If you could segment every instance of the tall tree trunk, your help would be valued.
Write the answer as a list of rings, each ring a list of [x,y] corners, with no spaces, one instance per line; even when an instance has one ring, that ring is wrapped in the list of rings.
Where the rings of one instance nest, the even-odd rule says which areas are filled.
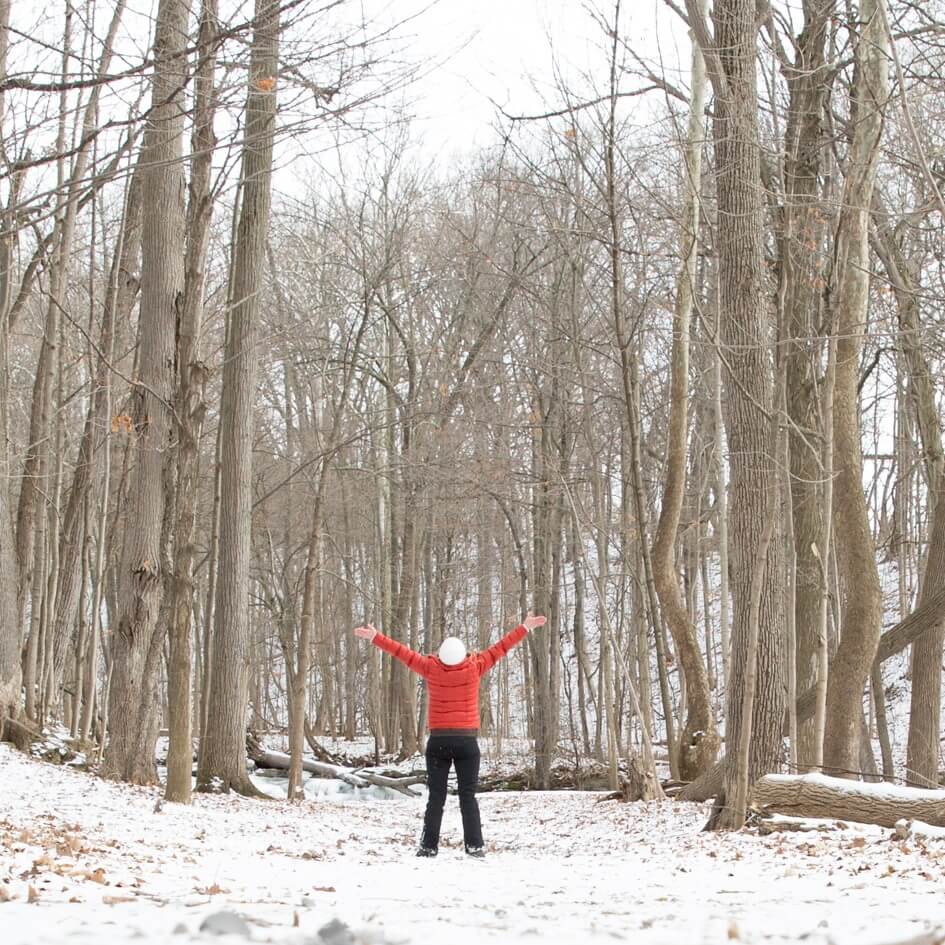
[[[20,657],[21,639],[21,625],[17,603],[19,580],[15,539],[10,506],[10,476],[8,446],[8,325],[11,289],[11,271],[13,263],[13,237],[11,215],[4,213],[0,223],[0,345],[0,735],[6,718],[17,715],[20,707],[22,674]],[[10,0],[0,0],[0,115],[4,114],[5,100],[3,85],[6,74],[9,39]]]
[[[246,107],[246,135],[241,176],[241,200],[236,240],[232,257],[220,427],[222,475],[218,589],[206,736],[201,746],[197,784],[203,789],[237,790],[242,793],[256,793],[246,773],[244,732],[251,637],[248,604],[251,542],[253,411],[257,362],[257,312],[271,204],[271,185],[276,112],[276,83],[281,9],[277,0],[256,0],[249,90]]]
[[[542,634],[530,634],[528,639],[533,675],[533,702],[536,786],[541,790],[550,787],[551,769],[557,750],[556,715],[559,709],[552,696],[552,663],[555,658],[550,627],[553,617],[550,613],[554,596],[554,547],[560,538],[555,527],[558,521],[554,507],[554,490],[551,483],[555,465],[553,456],[552,429],[557,420],[559,395],[557,377],[551,380],[551,390],[548,396],[548,410],[541,410],[542,420],[535,436],[533,451],[538,483],[534,514],[533,604],[536,613],[549,615],[549,623]]]
[[[739,775],[733,752],[742,742],[742,729],[749,725],[752,735],[745,775],[749,786],[757,777],[781,765],[781,730],[784,711],[781,539],[771,540],[765,556],[758,524],[777,511],[767,500],[778,489],[767,416],[773,401],[766,351],[767,328],[763,292],[760,159],[757,122],[756,55],[757,20],[755,0],[718,0],[714,8],[715,38],[709,40],[707,23],[693,0],[686,0],[692,22],[702,45],[715,94],[713,131],[717,172],[720,336],[725,363],[726,425],[731,471],[730,535],[732,540],[733,619],[726,733],[728,748],[722,790],[712,825],[722,828],[741,828],[745,811],[736,809]],[[751,718],[744,718],[745,694],[757,672]],[[757,665],[747,659],[754,628],[757,633]],[[763,567],[764,577],[754,574]]]
[[[44,585],[33,584],[32,574],[37,561],[37,550],[33,542],[37,535],[36,520],[44,514],[38,510],[44,497],[43,484],[47,482],[49,456],[55,454],[49,444],[49,415],[53,376],[55,369],[60,317],[64,302],[75,217],[74,206],[68,198],[69,184],[66,177],[66,157],[68,97],[64,89],[59,94],[59,115],[56,142],[56,202],[53,228],[49,243],[50,254],[48,294],[46,298],[42,335],[33,379],[28,439],[23,465],[16,517],[16,543],[18,566],[17,593],[17,624],[23,621],[27,599],[27,588],[38,588],[42,596]],[[44,616],[41,626],[42,642],[37,641],[39,670],[35,681],[39,688],[40,717],[45,703],[47,672],[46,649],[51,601],[43,597],[32,601],[33,609],[42,611]],[[68,81],[71,62],[71,37],[74,12],[71,5],[66,8],[62,52],[61,78],[63,85]],[[47,546],[53,547],[54,538]]]
[[[136,460],[132,475],[118,582],[118,613],[111,639],[112,674],[108,712],[110,727],[103,771],[108,776],[138,783],[152,783],[156,777],[151,726],[140,726],[142,715],[153,701],[156,683],[155,636],[163,633],[157,622],[162,606],[167,467],[171,452],[174,375],[174,336],[184,288],[184,182],[181,162],[187,61],[183,53],[188,43],[189,7],[187,0],[161,0],[157,15],[152,105],[141,156],[143,230],[141,294],[138,334],[138,382],[133,389],[132,424]]]
[[[686,686],[686,715],[678,739],[679,778],[692,781],[715,765],[720,742],[711,701],[708,678],[694,626],[681,597],[675,563],[675,547],[685,492],[685,483],[688,460],[688,409],[689,337],[695,293],[699,217],[701,213],[701,156],[706,86],[704,59],[697,43],[693,41],[690,111],[685,149],[683,222],[681,229],[681,262],[676,288],[671,363],[669,428],[665,477],[661,510],[652,551],[654,581],[663,615],[672,634]],[[704,15],[705,1],[697,0],[701,6],[700,15]]]
[[[54,659],[54,679],[61,679],[66,660],[68,647],[76,621],[80,590],[80,575],[84,544],[82,535],[85,509],[95,473],[95,433],[103,422],[108,401],[107,388],[111,366],[100,356],[92,382],[92,392],[72,483],[59,538],[58,573],[55,602],[52,614],[52,627]],[[70,250],[79,200],[79,191],[84,182],[90,147],[88,143],[79,154],[72,172],[68,191],[66,217],[63,225],[61,241],[66,254]],[[115,4],[98,69],[98,77],[107,75],[111,66],[113,44],[126,6],[125,0]],[[89,142],[99,121],[98,106],[102,85],[98,84],[93,89],[84,110],[79,140]],[[107,306],[107,299],[100,334],[100,352],[110,352],[115,310]]]
[[[882,594],[862,477],[863,469],[859,415],[859,374],[864,332],[868,313],[869,265],[869,218],[885,106],[889,97],[886,30],[883,17],[885,0],[864,0],[861,6],[851,113],[852,138],[848,154],[836,248],[835,287],[832,294],[837,356],[833,411],[835,474],[833,517],[843,598],[840,638],[828,679],[824,749],[825,769],[843,776],[858,768],[863,693],[878,647],[882,616]]]
[[[837,0],[807,0],[804,5],[805,25],[796,43],[796,60],[787,71],[790,99],[786,138],[785,201],[781,247],[781,269],[788,340],[787,348],[790,494],[794,533],[795,579],[794,625],[796,629],[796,691],[814,689],[822,672],[822,654],[827,645],[821,616],[827,591],[824,565],[827,553],[822,482],[824,478],[818,444],[823,432],[822,383],[819,374],[822,340],[819,336],[824,280],[824,220],[819,191],[826,135],[823,119],[824,102],[829,90],[825,59],[827,28]],[[796,753],[800,771],[819,768],[822,760],[822,725],[817,723],[825,708],[819,704],[814,718],[798,725]]]
[[[319,497],[314,503],[303,580],[303,601],[298,642],[295,647],[290,647],[287,656],[288,697],[289,724],[288,728],[290,759],[287,793],[288,800],[302,800],[304,796],[302,781],[302,756],[304,739],[307,689],[310,670],[312,637],[316,619],[320,562],[321,513]],[[295,649],[295,660],[292,666],[291,655]],[[324,473],[320,479],[323,485]]]
[[[111,419],[112,389],[110,362],[113,358],[115,341],[115,326],[129,322],[138,293],[141,240],[141,172],[136,170],[128,185],[120,230],[110,268],[103,310],[101,334],[104,345],[100,347],[98,386],[93,393],[93,398],[102,398],[96,406],[97,416],[109,423]],[[96,455],[93,465],[98,466],[97,452],[101,452],[101,473],[98,485],[91,483],[89,501],[96,500],[95,557],[92,572],[93,591],[89,651],[82,683],[83,701],[80,736],[84,740],[90,739],[96,700],[96,686],[101,636],[101,613],[104,595],[107,548],[107,527],[111,471],[112,438],[106,435],[95,449]]]
[[[215,137],[214,133],[217,0],[203,0],[198,40],[199,56],[195,75],[194,126],[192,145],[193,157],[187,207],[186,262],[183,303],[179,323],[176,358],[178,374],[175,402],[178,428],[176,507],[173,512],[173,574],[168,591],[172,596],[171,619],[169,630],[168,690],[169,746],[165,797],[170,801],[189,803],[191,798],[193,749],[191,684],[194,595],[194,540],[199,478],[199,443],[205,410],[204,389],[209,373],[201,361],[198,343],[203,319],[206,263],[212,213],[211,174]]]

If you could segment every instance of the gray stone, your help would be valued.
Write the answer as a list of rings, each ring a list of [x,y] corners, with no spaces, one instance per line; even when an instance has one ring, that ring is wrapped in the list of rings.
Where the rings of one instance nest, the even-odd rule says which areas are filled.
[[[177,935],[186,935],[189,931],[187,926],[183,922],[179,922],[172,930],[172,934]]]
[[[336,918],[318,930],[317,941],[323,945],[355,945],[355,939],[347,925]]]
[[[200,928],[201,933],[216,935],[237,935],[248,939],[251,935],[249,926],[241,916],[234,912],[225,910],[208,915],[201,923]]]

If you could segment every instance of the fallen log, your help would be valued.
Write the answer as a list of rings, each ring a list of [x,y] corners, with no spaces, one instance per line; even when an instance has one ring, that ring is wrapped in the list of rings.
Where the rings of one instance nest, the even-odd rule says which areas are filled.
[[[917,821],[939,827],[945,827],[945,791],[928,790],[881,783],[864,783],[817,774],[801,775],[766,775],[755,783],[752,795],[752,804],[763,813],[779,813],[793,816],[831,819],[873,824],[892,828],[903,819]]]
[[[716,797],[721,791],[724,777],[726,758],[724,758],[718,762],[708,771],[692,782],[684,786],[676,795],[678,800],[700,803]]]
[[[374,786],[389,788],[411,797],[420,796],[410,789],[413,784],[425,783],[425,776],[416,774],[401,776],[392,776],[361,769],[351,769],[323,762],[303,758],[302,767],[304,771],[318,777],[339,780],[356,788],[363,788]],[[290,766],[290,757],[287,753],[265,750],[254,737],[247,736],[247,755],[258,767],[282,770],[288,770]]]
[[[42,733],[26,721],[19,721],[11,717],[6,717],[0,726],[0,741],[9,742],[20,751],[27,754],[31,753],[33,744],[42,741]]]

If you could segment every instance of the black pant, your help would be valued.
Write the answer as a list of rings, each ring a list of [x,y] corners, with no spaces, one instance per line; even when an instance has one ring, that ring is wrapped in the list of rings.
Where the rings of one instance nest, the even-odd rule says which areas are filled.
[[[475,795],[478,785],[480,754],[477,737],[471,736],[433,735],[428,740],[426,748],[426,762],[428,778],[428,801],[425,814],[423,836],[420,845],[430,848],[438,847],[440,829],[447,792],[447,783],[451,764],[455,764],[465,843],[466,847],[479,847],[483,845],[479,807]]]

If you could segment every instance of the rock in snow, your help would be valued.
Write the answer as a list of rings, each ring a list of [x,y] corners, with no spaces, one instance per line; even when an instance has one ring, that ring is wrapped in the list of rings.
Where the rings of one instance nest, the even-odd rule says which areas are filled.
[[[318,930],[317,940],[311,945],[355,945],[355,939],[348,926],[336,918]]]
[[[200,929],[201,933],[216,935],[237,935],[247,939],[251,937],[250,928],[244,919],[235,912],[224,910],[209,915],[201,922]]]

